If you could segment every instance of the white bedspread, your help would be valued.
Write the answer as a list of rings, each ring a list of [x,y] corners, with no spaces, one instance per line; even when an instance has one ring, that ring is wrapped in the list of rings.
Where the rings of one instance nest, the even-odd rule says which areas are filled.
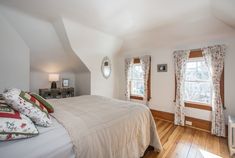
[[[55,107],[55,113],[52,114],[67,130],[71,138],[74,145],[74,150],[78,158],[138,158],[143,156],[144,152],[149,145],[153,146],[157,150],[161,150],[162,148],[156,129],[155,123],[149,109],[144,105],[131,102],[116,100],[98,96],[82,96],[78,97],[61,99],[53,99],[48,101]]]

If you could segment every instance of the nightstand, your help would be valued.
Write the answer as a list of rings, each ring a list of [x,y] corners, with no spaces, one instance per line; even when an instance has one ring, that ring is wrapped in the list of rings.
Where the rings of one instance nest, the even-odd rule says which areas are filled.
[[[72,87],[67,87],[69,88],[64,88],[48,89],[39,89],[39,95],[46,99],[55,98],[61,98],[74,97],[74,88]]]

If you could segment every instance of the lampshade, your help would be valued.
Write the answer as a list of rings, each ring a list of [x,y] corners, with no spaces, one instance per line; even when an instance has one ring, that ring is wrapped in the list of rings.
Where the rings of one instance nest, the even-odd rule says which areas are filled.
[[[49,74],[49,81],[51,82],[55,81],[59,81],[59,74]]]

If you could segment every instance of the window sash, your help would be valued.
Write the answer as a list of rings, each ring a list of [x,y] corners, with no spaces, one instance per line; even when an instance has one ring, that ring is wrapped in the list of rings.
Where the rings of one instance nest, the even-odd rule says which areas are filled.
[[[135,77],[133,76],[135,76],[134,73],[134,68],[137,66],[141,66],[140,63],[138,63],[134,64],[131,68],[131,72],[130,70],[131,73],[130,84],[132,86],[134,85],[131,83],[136,82],[142,82],[144,86],[144,77],[143,76]],[[130,92],[131,96],[134,96],[143,97],[143,94],[138,94],[140,93],[133,92],[133,88],[131,86],[130,88]]]
[[[131,76],[130,74],[131,78],[130,80],[135,80],[139,79],[140,80],[144,80],[144,79],[143,75],[142,77],[133,77],[135,76],[134,73],[134,69],[133,71],[134,67],[139,66],[141,66],[139,63],[137,64],[133,64],[133,66],[131,66],[131,72],[130,70]]]
[[[191,102],[203,105],[206,105],[211,106],[212,98],[212,86],[209,80],[209,82],[206,81],[204,82],[191,81],[187,82],[189,81],[185,81],[184,84],[185,85],[187,83],[209,83],[210,85],[210,91],[211,93],[209,98],[207,98],[211,101],[207,102],[203,102],[192,99],[186,99],[183,101],[187,102]]]
[[[142,97],[145,95],[143,94],[137,93],[132,90],[135,88],[132,88],[133,84],[132,85],[133,81],[136,82],[134,81],[141,82],[143,83],[143,87],[144,85],[144,81],[143,80],[131,80],[130,83],[130,87],[131,85],[130,90],[130,94],[133,96],[138,96]],[[136,87],[136,89],[137,89],[137,88]]]
[[[209,78],[208,80],[192,79],[194,80],[186,79],[185,78],[184,85],[187,83],[199,83],[197,84],[204,83],[209,83],[210,85],[210,98],[207,98],[211,101],[209,103],[207,102],[203,102],[195,100],[193,99],[195,98],[190,99],[186,99],[183,101],[188,102],[193,102],[197,104],[207,105],[211,105],[212,97],[212,90],[211,79]],[[192,59],[191,59],[187,62],[190,63],[195,63],[195,67],[189,68],[188,69],[192,71],[193,70],[195,72],[200,72],[199,69],[198,64],[199,66],[199,62],[203,62],[205,60],[202,58],[194,58]]]

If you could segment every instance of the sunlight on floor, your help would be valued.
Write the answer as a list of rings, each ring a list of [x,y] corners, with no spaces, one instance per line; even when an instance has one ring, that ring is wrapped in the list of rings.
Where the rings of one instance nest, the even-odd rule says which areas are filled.
[[[202,157],[203,158],[223,158],[219,156],[214,154],[201,149],[199,150]]]

